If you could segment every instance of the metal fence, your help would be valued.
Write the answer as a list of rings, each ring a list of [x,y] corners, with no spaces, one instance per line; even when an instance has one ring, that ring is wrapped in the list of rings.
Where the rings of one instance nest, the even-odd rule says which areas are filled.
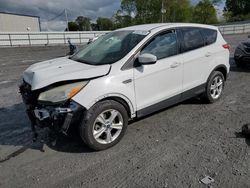
[[[88,42],[89,40],[104,34],[108,32],[109,31],[91,31],[87,32],[8,32],[0,32],[0,46],[22,46],[27,45],[31,46],[38,45],[51,45],[66,44],[68,39],[70,39],[72,43],[79,44],[84,44]]]
[[[91,38],[97,37],[106,33],[110,31],[87,31],[85,32],[0,32],[0,46],[22,46],[26,45],[30,46],[39,45],[55,45],[66,44],[68,39],[69,38],[70,38],[72,43],[77,44],[84,44],[88,42]],[[220,30],[223,35],[234,34],[250,33],[250,23],[246,23],[244,24],[229,25],[225,25],[217,26]]]
[[[250,33],[250,23],[245,23],[247,24],[242,24],[228,25],[218,26],[220,30],[223,35],[233,34],[237,34]]]

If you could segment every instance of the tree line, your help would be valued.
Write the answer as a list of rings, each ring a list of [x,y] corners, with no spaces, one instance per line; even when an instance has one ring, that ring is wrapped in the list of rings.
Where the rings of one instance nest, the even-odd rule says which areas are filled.
[[[68,27],[70,31],[112,30],[133,25],[150,23],[171,22],[189,22],[207,24],[215,24],[219,23],[217,16],[217,12],[216,7],[224,0],[201,0],[195,5],[191,4],[190,0],[121,0],[121,6],[111,18],[98,17],[95,23],[91,22],[90,18],[82,16],[77,17],[77,19],[68,23]],[[250,19],[250,0],[226,0],[224,9],[223,14],[225,21],[241,21]]]

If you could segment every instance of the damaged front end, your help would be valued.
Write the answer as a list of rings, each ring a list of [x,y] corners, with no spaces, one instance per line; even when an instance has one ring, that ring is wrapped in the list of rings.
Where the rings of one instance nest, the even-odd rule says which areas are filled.
[[[70,126],[74,124],[79,123],[84,112],[84,107],[83,107],[70,99],[65,100],[57,102],[40,101],[38,100],[41,93],[44,92],[44,89],[32,91],[31,86],[24,81],[20,86],[20,92],[26,107],[27,114],[31,122],[31,127],[35,137],[37,136],[36,130],[36,126],[41,127],[47,127],[58,132],[62,132],[62,133],[66,134]]]

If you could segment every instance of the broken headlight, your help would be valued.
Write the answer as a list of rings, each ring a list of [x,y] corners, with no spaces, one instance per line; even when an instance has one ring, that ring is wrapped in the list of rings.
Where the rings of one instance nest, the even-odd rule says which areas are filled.
[[[64,101],[73,97],[74,96],[82,89],[87,85],[88,81],[80,81],[82,82],[77,82],[60,86],[53,88],[41,93],[38,98],[38,101],[44,101],[55,102],[53,103]]]

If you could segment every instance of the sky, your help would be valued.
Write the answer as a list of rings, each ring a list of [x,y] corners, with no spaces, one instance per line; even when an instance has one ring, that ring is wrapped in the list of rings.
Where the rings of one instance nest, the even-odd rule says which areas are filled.
[[[65,29],[66,25],[65,16],[63,15],[59,17],[54,20],[51,20],[61,13],[66,9],[68,14],[69,21],[75,20],[77,16],[82,15],[90,18],[94,20],[98,17],[111,17],[120,7],[120,0],[0,0],[0,12],[6,12],[22,14],[33,15],[40,17],[42,30],[61,31]]]
[[[67,11],[69,21],[75,20],[77,16],[82,15],[91,18],[91,20],[96,20],[97,17],[111,17],[120,7],[120,0],[0,0],[0,12],[6,12],[39,16],[41,21],[41,27],[43,31],[61,31],[65,29],[66,25],[65,17],[62,10],[66,9]],[[192,0],[193,3],[196,3],[200,0]],[[61,12],[61,16],[57,17]]]

